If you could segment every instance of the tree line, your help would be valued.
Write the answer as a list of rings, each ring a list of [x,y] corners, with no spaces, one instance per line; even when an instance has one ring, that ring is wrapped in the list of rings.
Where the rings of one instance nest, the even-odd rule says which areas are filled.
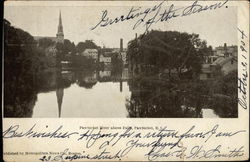
[[[195,116],[199,116],[201,109],[205,107],[214,109],[215,112],[221,117],[238,117],[237,98],[237,71],[232,71],[226,75],[222,75],[221,68],[217,69],[217,74],[213,80],[200,80],[199,77],[202,71],[202,65],[206,56],[211,55],[212,51],[212,47],[207,45],[206,41],[200,39],[198,34],[191,34],[174,31],[155,31],[153,30],[130,41],[128,45],[128,56],[129,74],[133,80],[128,82],[132,90],[131,101],[126,104],[131,117],[167,117],[188,117],[189,115],[186,110],[183,114],[181,106],[184,105],[190,107],[194,107],[196,112],[200,112]]]
[[[166,70],[170,78],[173,72],[177,73],[180,78],[182,73],[189,71],[191,75],[198,76],[201,71],[201,66],[204,56],[212,50],[211,47],[208,47],[206,41],[200,39],[198,34],[193,34],[183,33],[175,31],[168,31],[164,32],[160,31],[154,31],[154,30],[145,35],[142,35],[136,39],[130,41],[128,48],[128,56],[129,60],[132,64],[141,65],[150,65],[154,67],[157,72],[164,73]]]

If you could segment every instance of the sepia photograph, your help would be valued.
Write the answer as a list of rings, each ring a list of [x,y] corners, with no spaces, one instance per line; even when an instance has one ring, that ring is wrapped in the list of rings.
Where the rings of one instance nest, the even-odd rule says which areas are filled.
[[[73,1],[43,1],[9,0],[4,2],[3,29],[2,71],[3,75],[2,83],[3,155],[4,161],[37,162],[51,161],[55,162],[80,161],[236,161],[249,160],[249,2],[229,0],[203,1],[196,0],[178,1],[157,0],[157,1],[130,0],[121,1],[117,0],[109,1],[95,0],[85,1],[81,0]]]
[[[6,6],[4,13],[4,117],[37,118],[43,117],[48,118],[116,117],[123,118],[238,118],[238,98],[237,73],[238,63],[237,28],[237,8],[224,6],[212,13],[207,11],[201,15],[209,15],[207,21],[203,21],[203,17],[196,13],[190,14],[187,10],[185,15],[179,18],[173,13],[184,8],[178,5],[175,10],[167,14],[158,14],[157,10],[168,2],[161,1],[152,8],[142,9],[136,6],[98,6],[94,8],[70,6],[48,6],[44,7],[28,6]],[[95,14],[97,16],[88,17]],[[157,18],[152,19],[152,15]]]

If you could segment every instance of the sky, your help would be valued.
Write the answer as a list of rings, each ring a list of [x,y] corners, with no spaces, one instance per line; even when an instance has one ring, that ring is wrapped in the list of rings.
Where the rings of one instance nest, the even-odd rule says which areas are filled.
[[[59,18],[59,12],[61,11],[65,39],[68,39],[76,44],[81,41],[92,40],[99,46],[103,47],[118,48],[120,39],[123,38],[124,46],[126,48],[128,42],[134,38],[136,33],[141,34],[145,31],[145,27],[141,26],[134,30],[133,31],[133,26],[138,19],[121,22],[107,27],[99,27],[94,30],[90,30],[100,21],[102,15],[102,11],[107,10],[109,18],[114,18],[120,15],[127,14],[132,6],[142,7],[141,10],[148,8],[147,6],[154,6],[147,4],[143,5],[143,3],[138,4],[127,1],[122,4],[117,2],[110,5],[108,5],[102,2],[94,2],[93,6],[91,2],[78,4],[69,2],[66,5],[61,2],[47,3],[35,3],[30,4],[26,3],[22,3],[18,5],[13,3],[5,3],[4,14],[4,18],[8,20],[14,26],[22,29],[34,36],[56,36]],[[168,30],[199,34],[201,39],[206,40],[208,45],[211,45],[212,47],[221,46],[225,43],[229,45],[237,45],[237,7],[231,6],[227,8],[225,7],[212,11],[208,11],[174,19],[167,22],[159,22],[152,25],[151,29],[164,31]],[[163,3],[167,9],[170,4],[168,3]],[[193,2],[185,2],[190,4]]]

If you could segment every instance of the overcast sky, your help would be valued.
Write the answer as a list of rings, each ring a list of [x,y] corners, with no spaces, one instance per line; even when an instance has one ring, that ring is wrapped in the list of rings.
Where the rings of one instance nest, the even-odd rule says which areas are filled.
[[[77,6],[68,4],[62,6],[61,2],[55,2],[50,7],[48,3],[44,6],[40,6],[35,4],[28,6],[24,4],[24,5],[13,6],[12,3],[5,3],[4,18],[10,21],[13,26],[20,28],[28,32],[34,36],[55,36],[57,31],[59,12],[61,9],[64,34],[64,38],[72,41],[76,44],[81,41],[85,41],[87,39],[92,39],[98,46],[113,47],[119,47],[119,42],[120,38],[124,38],[124,46],[127,47],[127,42],[134,38],[136,33],[140,34],[144,32],[145,27],[140,27],[135,30],[132,29],[137,19],[119,23],[103,28],[96,28],[94,31],[89,29],[97,24],[101,17],[103,10],[108,10],[108,16],[113,19],[117,16],[128,13],[131,7],[129,2],[123,2],[127,5],[122,7],[118,3],[117,6],[106,6],[100,1],[98,6],[91,6],[89,2],[87,6]],[[201,39],[207,40],[208,45],[215,47],[226,43],[229,45],[237,45],[237,8],[229,6],[228,9],[224,7],[213,11],[209,11],[184,17],[177,18],[168,22],[161,22],[152,25],[151,29],[158,29],[163,31],[170,30],[174,30],[182,32],[195,33],[199,34]],[[193,2],[188,2],[186,3],[190,4]],[[142,9],[146,8],[144,5]],[[168,6],[171,4],[165,4]]]

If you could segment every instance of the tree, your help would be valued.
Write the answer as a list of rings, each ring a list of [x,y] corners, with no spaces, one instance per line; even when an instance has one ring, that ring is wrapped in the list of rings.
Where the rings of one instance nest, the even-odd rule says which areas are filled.
[[[42,38],[38,40],[38,43],[39,47],[45,48],[44,49],[49,47],[50,46],[54,45],[55,41],[54,43],[51,39],[46,38]]]
[[[76,51],[80,53],[84,51],[84,50],[89,48],[92,49],[98,49],[98,46],[91,40],[87,40],[84,42],[79,42],[76,47]]]
[[[142,37],[141,36],[137,39],[131,41],[128,48],[128,52],[129,58],[133,57],[133,64],[141,64],[152,65],[158,68],[158,70],[161,74],[166,68],[171,76],[171,71],[176,70],[178,73],[180,77],[183,72],[185,68],[186,69],[197,75],[200,72],[203,54],[206,53],[207,45],[206,47],[206,42],[199,39],[199,35],[195,34],[182,33],[175,31],[168,31],[164,32],[160,31],[152,31]]]
[[[67,54],[70,52],[70,53],[74,53],[75,51],[75,44],[72,42],[69,41],[71,40],[65,39],[63,45],[63,51],[66,55]]]
[[[43,61],[44,55],[43,51],[39,50],[37,47],[36,41],[34,39],[29,33],[22,30],[14,27],[6,20],[4,20],[4,82],[4,117],[31,117],[34,105],[37,97],[36,92],[37,92],[36,77],[37,72],[43,68],[44,63]]]

